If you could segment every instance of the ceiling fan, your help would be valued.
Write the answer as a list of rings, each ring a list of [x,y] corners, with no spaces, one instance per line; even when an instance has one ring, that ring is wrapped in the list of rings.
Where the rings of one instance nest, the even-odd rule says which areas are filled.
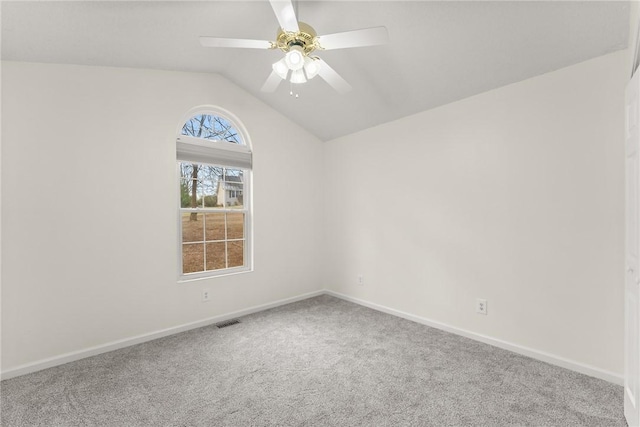
[[[389,41],[387,29],[382,26],[319,36],[310,25],[298,21],[292,4],[290,0],[269,0],[280,26],[275,41],[224,38],[200,36],[201,45],[207,47],[251,48],[260,49],[279,49],[285,53],[284,57],[272,65],[272,71],[261,90],[265,92],[274,92],[282,80],[288,80],[294,84],[304,83],[318,75],[323,79],[339,93],[346,93],[352,89],[351,85],[347,82],[323,60],[313,54],[317,51],[335,49],[349,48],[384,44]]]

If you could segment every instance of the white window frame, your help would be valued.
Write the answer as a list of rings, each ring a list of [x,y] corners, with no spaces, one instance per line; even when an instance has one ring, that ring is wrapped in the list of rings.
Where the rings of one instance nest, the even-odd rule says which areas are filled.
[[[177,217],[178,231],[177,235],[178,253],[178,282],[186,282],[253,271],[253,220],[252,197],[252,160],[251,143],[249,136],[241,122],[231,113],[219,107],[211,106],[204,106],[191,109],[180,122],[177,132],[176,143],[176,149]],[[182,213],[194,211],[200,214],[213,213],[244,213],[243,258],[244,266],[189,273],[183,273]],[[222,207],[214,207],[182,208],[180,197],[180,162],[186,162],[232,169],[243,169],[243,209]],[[193,117],[198,115],[208,115],[221,117],[231,123],[238,132],[241,140],[245,144],[237,144],[225,141],[210,140],[187,136],[181,134],[183,125]],[[227,240],[227,231],[225,225],[225,244],[236,239]],[[206,251],[206,235],[203,242]],[[206,266],[206,252],[205,253],[205,268]]]

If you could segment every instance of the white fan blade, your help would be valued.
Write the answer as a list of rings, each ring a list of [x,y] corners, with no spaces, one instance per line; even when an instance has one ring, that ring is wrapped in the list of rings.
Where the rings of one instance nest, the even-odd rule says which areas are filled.
[[[270,0],[271,5],[279,23],[280,27],[286,32],[299,32],[299,28],[298,23],[293,6],[290,0]]]
[[[389,36],[386,27],[380,26],[381,27],[376,27],[351,31],[331,34],[318,37],[319,43],[322,48],[326,50],[335,49],[359,47],[385,44],[389,42]]]
[[[334,70],[324,61],[321,59],[317,60],[320,64],[318,75],[323,79],[339,93],[342,94],[346,93],[352,90],[352,86],[348,83]]]
[[[199,39],[202,46],[207,47],[243,48],[267,49],[271,48],[271,41],[244,39],[221,38],[213,37],[201,36]]]
[[[274,71],[271,72],[271,73],[264,84],[261,89],[262,92],[274,92],[277,88],[282,80],[280,76]]]

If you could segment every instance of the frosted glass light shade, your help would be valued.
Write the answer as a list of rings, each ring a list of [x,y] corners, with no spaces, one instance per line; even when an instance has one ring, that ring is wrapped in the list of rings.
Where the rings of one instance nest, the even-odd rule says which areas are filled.
[[[317,75],[319,71],[320,68],[318,62],[307,56],[304,60],[304,70],[306,74],[307,79],[311,79]]]
[[[305,62],[304,60],[304,56],[302,48],[298,46],[292,46],[285,56],[285,61],[288,68],[294,71],[299,70],[303,67]]]
[[[282,59],[278,61],[272,65],[273,70],[278,76],[284,80],[286,80],[288,75],[289,69],[285,60],[285,58],[282,58]]]
[[[305,83],[306,81],[303,70],[302,69],[298,69],[293,71],[290,79],[291,83],[298,84]]]

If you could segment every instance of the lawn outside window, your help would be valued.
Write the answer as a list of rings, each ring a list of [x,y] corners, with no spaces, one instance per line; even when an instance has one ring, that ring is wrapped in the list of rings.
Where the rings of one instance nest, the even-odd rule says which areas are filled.
[[[179,280],[183,281],[242,272],[251,270],[251,154],[247,139],[246,132],[241,132],[236,120],[228,120],[229,113],[209,109],[205,111],[200,110],[192,113],[181,129],[177,141],[178,178],[179,182],[179,243],[180,247]]]

